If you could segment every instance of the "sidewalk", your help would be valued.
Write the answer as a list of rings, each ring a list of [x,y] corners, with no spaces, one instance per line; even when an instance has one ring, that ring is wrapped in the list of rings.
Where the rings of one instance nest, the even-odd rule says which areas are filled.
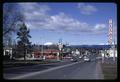
[[[100,61],[99,60],[96,66],[96,72],[95,70],[96,74],[95,72],[96,79],[104,79],[104,76],[102,70]]]
[[[104,79],[117,79],[117,58],[116,61],[113,61],[112,58],[107,58],[109,59],[105,59],[105,60],[102,64],[101,62],[102,72],[103,70]]]

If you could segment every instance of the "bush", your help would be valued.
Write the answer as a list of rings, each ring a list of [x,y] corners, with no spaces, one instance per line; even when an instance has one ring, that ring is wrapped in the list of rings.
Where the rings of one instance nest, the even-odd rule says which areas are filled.
[[[10,60],[10,56],[9,55],[5,55],[4,58],[4,60]]]

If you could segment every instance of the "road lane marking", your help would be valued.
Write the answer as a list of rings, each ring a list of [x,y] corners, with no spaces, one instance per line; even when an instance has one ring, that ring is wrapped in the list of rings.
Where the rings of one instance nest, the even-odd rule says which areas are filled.
[[[55,67],[41,71],[33,72],[34,73],[29,73],[22,75],[10,78],[7,79],[21,79],[32,76],[39,74],[45,73],[50,71],[62,68],[74,65],[82,62],[75,62],[75,63],[64,65],[56,67]]]

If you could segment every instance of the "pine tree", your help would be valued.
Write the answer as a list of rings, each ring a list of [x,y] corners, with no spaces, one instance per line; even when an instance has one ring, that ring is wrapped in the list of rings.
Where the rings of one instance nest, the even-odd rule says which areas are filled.
[[[16,38],[20,38],[19,39],[17,43],[17,51],[18,53],[16,54],[20,56],[18,57],[24,57],[24,60],[26,60],[26,54],[30,51],[31,46],[31,42],[29,42],[29,38],[31,38],[31,36],[29,34],[30,30],[28,29],[24,23],[20,26],[18,33],[17,31],[17,33],[18,37]],[[27,53],[26,52],[27,50]]]

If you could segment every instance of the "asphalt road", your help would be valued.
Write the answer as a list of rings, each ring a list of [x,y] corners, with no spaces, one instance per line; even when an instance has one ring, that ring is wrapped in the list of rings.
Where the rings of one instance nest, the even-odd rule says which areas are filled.
[[[66,61],[62,62],[55,63],[45,64],[41,64],[37,65],[25,66],[18,67],[6,68],[3,69],[3,76],[5,79],[12,78],[16,76],[18,76],[30,73],[44,70],[48,69],[59,66],[71,63],[70,61]]]
[[[84,61],[76,62],[61,62],[58,64],[59,63],[54,64],[38,65],[23,67],[14,68],[4,69],[4,79],[103,79],[103,77],[100,65],[99,66],[99,61],[97,60],[93,60],[90,62],[82,62]]]
[[[32,79],[30,78],[35,79],[103,79],[103,77],[101,71],[99,67],[100,67],[98,63],[99,62],[93,61],[91,62],[77,63],[71,66],[65,67],[58,69],[43,73],[34,75],[32,77],[32,75],[27,77],[23,77],[23,79]]]

